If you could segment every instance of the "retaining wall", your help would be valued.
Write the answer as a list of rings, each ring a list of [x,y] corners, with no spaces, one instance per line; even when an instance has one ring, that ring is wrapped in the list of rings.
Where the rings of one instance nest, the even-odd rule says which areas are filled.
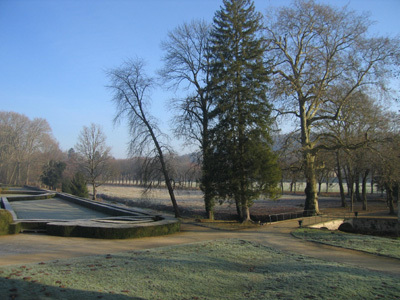
[[[352,218],[352,224],[354,232],[359,233],[365,234],[384,235],[398,235],[400,231],[400,224],[397,219],[393,218]]]

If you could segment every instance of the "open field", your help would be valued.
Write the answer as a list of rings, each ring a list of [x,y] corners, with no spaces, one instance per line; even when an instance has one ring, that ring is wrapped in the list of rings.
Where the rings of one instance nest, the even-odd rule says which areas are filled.
[[[301,255],[281,252],[254,242],[235,239],[210,241],[180,246],[167,247],[147,250],[52,261],[33,264],[19,265],[0,268],[0,293],[10,299],[395,299],[400,297],[399,276],[391,275],[311,258]]]
[[[116,198],[120,200],[123,199],[126,204],[145,208],[158,209],[163,211],[173,213],[170,199],[166,189],[154,189],[146,193],[143,188],[131,186],[105,185],[98,188],[98,195],[107,199],[111,199]],[[255,201],[254,205],[250,209],[251,217],[256,220],[266,221],[265,216],[269,215],[292,212],[299,212],[303,211],[304,201],[304,195],[298,194],[283,194],[279,200],[271,200],[267,199]],[[201,190],[176,190],[175,195],[183,216],[188,217],[202,218],[205,217],[205,210]],[[348,208],[341,208],[340,198],[335,195],[320,197],[319,204],[321,212],[332,212],[339,215],[342,214],[350,213],[350,202]],[[226,202],[221,205],[217,203],[215,209],[215,218],[227,220],[236,218],[236,209],[234,204]],[[374,194],[369,202],[369,206],[368,213],[377,211],[385,213],[388,212],[384,198],[379,195]],[[354,210],[361,212],[362,203],[355,203]]]

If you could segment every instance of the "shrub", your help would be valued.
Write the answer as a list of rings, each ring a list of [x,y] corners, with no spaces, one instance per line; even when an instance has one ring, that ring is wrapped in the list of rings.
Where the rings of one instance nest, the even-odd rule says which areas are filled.
[[[5,235],[10,233],[10,224],[13,223],[13,218],[11,214],[8,210],[2,209],[0,209],[0,235]]]
[[[89,195],[87,187],[87,183],[82,173],[78,172],[74,175],[74,176],[72,180],[68,181],[69,180],[65,180],[62,185],[62,191],[76,196],[84,198],[88,198]]]

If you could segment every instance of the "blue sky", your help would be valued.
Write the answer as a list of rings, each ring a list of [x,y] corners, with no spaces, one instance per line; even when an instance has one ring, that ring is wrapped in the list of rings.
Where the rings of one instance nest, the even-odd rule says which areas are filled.
[[[124,124],[115,127],[112,121],[115,111],[110,92],[106,89],[107,79],[104,70],[118,66],[126,59],[136,57],[143,58],[147,63],[149,76],[161,67],[162,52],[159,44],[166,39],[167,33],[177,26],[195,19],[202,19],[211,22],[215,11],[222,5],[222,0],[0,0],[0,110],[17,112],[25,115],[32,119],[38,117],[46,119],[51,126],[55,139],[59,142],[61,149],[65,151],[74,146],[83,127],[95,123],[101,125],[107,137],[107,142],[116,158],[124,158],[129,140],[128,129]],[[400,0],[320,0],[320,2],[341,6],[349,4],[350,8],[362,12],[367,11],[371,12],[371,19],[377,22],[371,29],[383,35],[395,36],[400,33]],[[168,100],[172,94],[160,89],[153,93],[152,112],[159,120],[164,131],[168,133],[170,114],[167,107]],[[277,6],[291,3],[283,0],[255,0],[256,9],[262,12],[271,5]],[[188,152],[176,141],[172,141],[179,153]]]

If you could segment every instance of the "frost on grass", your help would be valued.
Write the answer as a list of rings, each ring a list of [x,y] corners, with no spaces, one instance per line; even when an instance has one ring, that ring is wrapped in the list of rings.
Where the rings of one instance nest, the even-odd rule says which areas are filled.
[[[394,239],[381,237],[347,233],[336,231],[330,231],[324,230],[303,228],[295,231],[292,234],[297,237],[311,241],[318,242],[330,245],[367,252],[373,254],[386,256],[400,259],[400,239]]]
[[[0,294],[19,299],[182,299],[368,299],[378,298],[391,299],[400,298],[400,288],[397,277],[377,272],[367,271],[353,267],[314,259],[299,255],[291,255],[248,241],[229,239],[229,240],[204,242],[189,245],[168,247],[142,251],[136,251],[99,256],[95,256],[0,268]]]

